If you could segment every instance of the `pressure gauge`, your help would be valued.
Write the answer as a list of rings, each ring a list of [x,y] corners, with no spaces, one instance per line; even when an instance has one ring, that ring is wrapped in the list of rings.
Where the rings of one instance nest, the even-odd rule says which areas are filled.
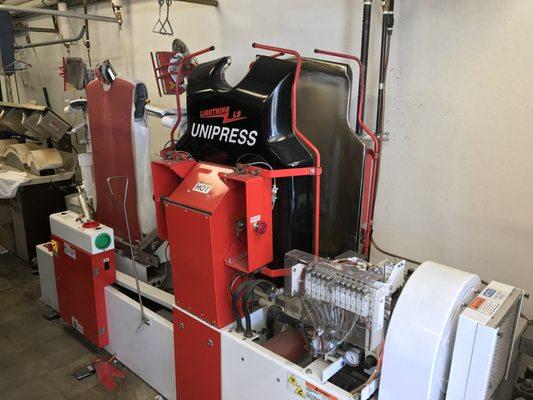
[[[353,347],[349,349],[344,353],[344,360],[346,364],[352,367],[354,367],[358,366],[361,362],[363,358],[363,356],[362,352],[359,348]]]

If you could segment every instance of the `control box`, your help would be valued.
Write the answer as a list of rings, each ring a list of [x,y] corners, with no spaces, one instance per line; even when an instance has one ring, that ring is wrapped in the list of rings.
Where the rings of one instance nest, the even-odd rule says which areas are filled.
[[[480,292],[460,315],[456,335],[446,399],[455,400],[459,399],[478,400],[490,399],[502,381],[506,379],[511,361],[516,331],[522,303],[523,291],[501,283],[493,281]]]
[[[60,317],[72,326],[98,347],[105,347],[109,342],[104,290],[107,285],[113,284],[116,280],[114,242],[112,229],[97,222],[84,219],[81,215],[68,211],[50,215],[52,239],[51,243],[52,247]]]

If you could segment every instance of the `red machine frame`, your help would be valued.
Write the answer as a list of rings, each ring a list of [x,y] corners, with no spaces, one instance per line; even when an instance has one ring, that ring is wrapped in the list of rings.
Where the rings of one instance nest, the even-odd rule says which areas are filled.
[[[61,319],[79,331],[91,342],[98,347],[102,348],[109,344],[108,328],[104,290],[106,286],[113,284],[116,280],[115,269],[115,254],[114,249],[95,254],[91,254],[55,235],[52,235],[52,244],[58,301]]]

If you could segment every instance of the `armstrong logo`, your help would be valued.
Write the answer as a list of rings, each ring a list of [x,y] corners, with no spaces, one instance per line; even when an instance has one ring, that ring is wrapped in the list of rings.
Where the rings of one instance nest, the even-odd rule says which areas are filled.
[[[207,118],[222,118],[222,124],[225,124],[241,120],[246,119],[246,117],[241,115],[241,111],[233,111],[233,113],[230,117],[230,107],[228,106],[226,107],[221,107],[204,110],[200,111],[200,118],[204,119]]]

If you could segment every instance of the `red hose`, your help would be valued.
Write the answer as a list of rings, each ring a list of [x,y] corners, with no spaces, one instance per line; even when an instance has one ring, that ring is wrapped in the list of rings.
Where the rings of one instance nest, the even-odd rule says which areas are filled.
[[[376,186],[378,169],[380,157],[381,142],[376,135],[366,124],[363,120],[362,110],[365,99],[365,76],[366,72],[362,63],[361,59],[353,55],[328,51],[326,50],[315,49],[315,53],[348,59],[356,61],[359,66],[359,106],[357,112],[357,121],[359,125],[370,137],[374,145],[372,153],[373,162],[372,165],[372,175],[369,184],[369,191],[368,202],[366,212],[366,219],[367,227],[364,233],[362,252],[368,256],[371,242],[373,220],[373,212],[376,194]]]
[[[262,44],[252,43],[252,47],[284,54],[290,54],[294,56],[296,60],[296,67],[291,94],[291,120],[292,128],[297,137],[314,153],[315,159],[315,194],[314,245],[314,254],[318,256],[319,250],[319,235],[320,190],[320,180],[321,158],[319,150],[314,145],[297,127],[297,89],[301,71],[302,59],[299,53],[293,50],[276,47]]]
[[[182,68],[185,63],[198,56],[214,50],[216,48],[212,45],[211,47],[189,54],[185,56],[179,61],[178,66],[178,70],[176,76],[176,86],[175,86],[177,109],[177,119],[171,131],[170,136],[170,145],[174,144],[175,140],[174,138],[175,132],[179,125],[181,121],[182,117],[179,88],[179,83],[181,79],[182,72]]]

